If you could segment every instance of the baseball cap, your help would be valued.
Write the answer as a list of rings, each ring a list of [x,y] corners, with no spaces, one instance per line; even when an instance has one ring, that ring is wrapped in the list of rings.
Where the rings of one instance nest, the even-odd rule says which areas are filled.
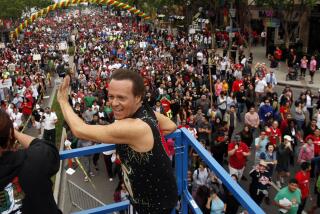
[[[289,141],[290,141],[294,140],[290,137],[292,136],[286,135],[285,134],[284,139],[285,139]]]

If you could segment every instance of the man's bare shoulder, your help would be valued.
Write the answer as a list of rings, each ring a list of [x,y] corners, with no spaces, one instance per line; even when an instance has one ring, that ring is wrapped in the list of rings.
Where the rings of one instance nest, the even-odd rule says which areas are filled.
[[[137,134],[144,134],[151,130],[148,124],[142,120],[138,118],[125,118],[127,119],[117,120],[110,126],[116,127],[122,129],[122,131],[127,131],[125,132],[131,133],[133,132]]]
[[[117,143],[129,144],[135,151],[140,152],[146,152],[153,148],[153,137],[151,127],[145,122],[140,119],[128,118],[120,120],[119,120],[114,123],[114,133],[118,133],[118,139]],[[122,131],[117,131],[117,130],[121,130]]]

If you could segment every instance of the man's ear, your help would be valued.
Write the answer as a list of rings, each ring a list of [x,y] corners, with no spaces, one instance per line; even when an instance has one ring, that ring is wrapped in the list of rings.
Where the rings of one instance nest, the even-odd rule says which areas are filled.
[[[137,104],[143,101],[142,96],[135,96],[135,101]]]

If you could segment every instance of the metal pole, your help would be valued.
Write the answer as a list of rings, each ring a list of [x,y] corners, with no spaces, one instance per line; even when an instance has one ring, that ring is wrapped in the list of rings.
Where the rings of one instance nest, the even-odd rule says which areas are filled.
[[[212,82],[212,75],[211,71],[212,63],[212,54],[210,50],[209,54],[208,63],[209,75],[209,79],[210,95],[210,105],[212,108],[213,101],[213,97]]]
[[[232,36],[231,38],[232,34],[233,22],[231,11],[233,10],[233,3],[231,0],[230,4],[229,15],[229,28],[230,26],[229,33],[229,44],[228,48],[229,47],[228,49],[230,50],[232,45]]]

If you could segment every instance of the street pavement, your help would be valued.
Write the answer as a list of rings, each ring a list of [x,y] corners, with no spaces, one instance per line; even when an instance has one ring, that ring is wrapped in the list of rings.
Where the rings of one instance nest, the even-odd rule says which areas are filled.
[[[251,149],[251,154],[248,159],[245,171],[244,172],[245,177],[248,178],[248,181],[240,181],[240,186],[244,189],[247,193],[249,189],[249,185],[251,181],[249,174],[249,173],[254,165],[254,158],[255,150],[254,145]],[[266,213],[267,214],[277,214],[279,213],[275,206],[273,205],[272,204],[273,199],[275,196],[277,192],[273,187],[270,187],[269,195],[270,197],[271,205],[267,205],[264,201],[261,206],[261,207]],[[306,211],[310,209],[312,205],[312,204],[316,198],[315,194],[313,194],[313,192],[315,181],[313,178],[311,181],[310,189],[311,197],[308,198],[307,203],[304,210]],[[291,87],[293,92],[293,96],[294,100],[298,97],[303,89],[299,87],[299,88],[295,87]],[[290,166],[290,171],[291,177],[294,177],[295,173],[299,170],[300,170],[300,166],[296,163],[296,159],[294,167]],[[282,92],[285,86],[283,86],[279,85],[275,87],[275,91],[279,94]],[[235,133],[241,131],[243,127],[243,123],[242,123],[236,128]],[[276,172],[274,172],[272,180],[275,184],[276,180]],[[315,89],[311,88],[311,89],[313,93],[317,93]],[[307,114],[307,122],[309,122],[308,120],[309,116]],[[228,170],[227,166],[224,166],[227,171],[229,171]]]
[[[309,84],[310,78],[310,76],[308,71],[307,70],[305,79],[297,80],[299,81],[290,80],[286,81],[286,75],[288,74],[288,70],[286,65],[284,61],[280,62],[278,68],[274,69],[274,72],[276,75],[277,80],[279,85],[289,85],[293,87],[303,88],[318,89],[320,88],[320,77],[319,70],[315,72],[313,84]],[[266,54],[266,50],[265,52],[266,47],[260,45],[252,47],[249,51],[249,49],[245,49],[245,54],[247,58],[249,56],[249,52],[253,52],[253,68],[256,63],[264,63],[269,66],[270,66],[270,61],[267,59]],[[223,50],[221,49],[217,49],[217,51],[221,56],[223,52]],[[300,75],[300,71],[299,69],[299,73]]]
[[[56,88],[54,85],[54,81],[56,78],[57,77],[53,77],[52,83],[52,87],[47,86],[47,89],[43,100],[39,102],[39,104],[42,108],[49,107],[52,105],[53,99],[55,94]],[[24,133],[25,133],[32,136],[37,137],[38,137],[38,130],[34,129],[36,128],[30,127],[31,128],[26,127],[25,131],[24,129]]]

